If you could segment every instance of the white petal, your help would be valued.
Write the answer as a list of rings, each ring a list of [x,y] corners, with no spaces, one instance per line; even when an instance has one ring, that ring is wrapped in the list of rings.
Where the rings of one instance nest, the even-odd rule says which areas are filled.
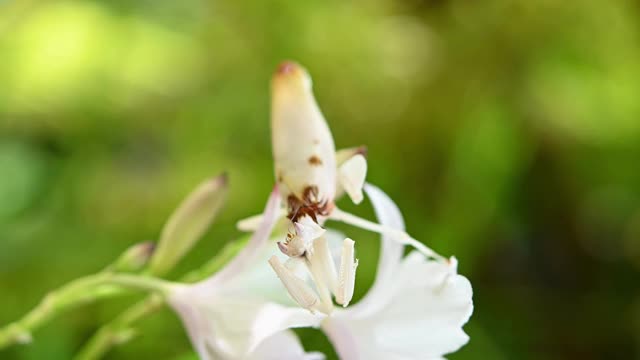
[[[223,289],[218,293],[203,297],[200,292],[193,291],[193,287],[187,286],[178,289],[169,296],[168,300],[173,309],[179,314],[186,328],[193,345],[201,359],[242,359],[249,355],[265,340],[278,333],[291,327],[317,326],[322,317],[315,317],[307,311],[297,307],[288,307],[265,301],[248,293],[244,294],[229,293]]]
[[[336,168],[335,147],[330,130],[317,104],[312,91],[311,79],[305,69],[299,65],[292,62],[284,62],[272,78],[272,101],[271,118],[272,144],[275,166],[276,180],[283,185],[283,199],[292,194],[301,200],[306,189],[310,186],[317,186],[319,201],[333,201],[336,184]]]
[[[216,355],[209,352],[207,348],[207,339],[214,334],[207,323],[207,319],[202,315],[196,305],[187,301],[188,291],[175,289],[175,293],[168,297],[168,302],[181,319],[194,348],[194,350],[198,353],[201,360],[211,360]]]
[[[320,318],[312,316],[309,312],[298,307],[282,288],[282,284],[267,263],[267,259],[278,251],[271,240],[262,247],[254,263],[225,282],[220,282],[215,288],[202,283],[179,287],[169,296],[169,302],[180,316],[195,348],[202,359],[238,359],[247,354],[263,340],[286,328],[286,324],[293,326],[317,326]],[[297,275],[301,269],[295,269],[295,261],[288,259],[286,265],[289,270]],[[278,315],[286,317],[278,320]]]
[[[367,308],[375,305],[377,297],[384,292],[388,284],[393,281],[394,274],[401,260],[403,253],[404,245],[390,238],[390,235],[381,235],[381,247],[376,276],[374,283],[371,288],[363,299],[351,308],[353,310],[364,311],[368,311]],[[405,230],[405,225],[402,215],[396,204],[382,190],[375,186],[367,183],[364,188],[372,204],[379,223],[384,226],[400,230]]]
[[[263,222],[240,254],[218,273],[206,280],[192,285],[178,287],[168,296],[168,302],[181,318],[192,342],[201,359],[243,359],[264,340],[290,326],[317,326],[321,318],[315,317],[305,310],[298,307],[287,307],[273,302],[293,304],[282,290],[282,285],[269,267],[266,254],[273,255],[278,249],[268,241],[279,207],[280,197],[278,191],[273,190],[265,210]]]
[[[243,219],[239,220],[236,224],[236,228],[241,231],[246,232],[252,232],[257,230],[263,220],[263,214],[259,214]],[[278,212],[278,219],[286,217],[286,209],[280,208]]]
[[[338,331],[352,333],[353,340],[350,345],[361,359],[395,359],[412,360],[437,358],[457,350],[468,341],[468,337],[461,328],[468,320],[473,310],[471,285],[465,277],[452,273],[451,267],[445,263],[427,260],[421,253],[414,252],[405,259],[397,270],[393,282],[388,284],[385,290],[386,296],[377,298],[377,312],[363,314],[349,308],[342,311],[336,311],[323,327],[331,339],[337,336],[331,333]],[[340,357],[344,360],[352,358]]]
[[[363,195],[362,191],[367,171],[367,163],[365,158],[362,154],[357,154],[340,166],[338,173],[338,178],[341,186],[347,193],[354,203],[359,204],[363,199]]]
[[[258,296],[266,301],[270,301],[289,306],[298,306],[283,289],[282,281],[274,274],[273,269],[269,266],[268,261],[274,255],[279,256],[281,255],[275,244],[275,239],[270,239],[256,258],[251,266],[240,274],[239,274],[230,281],[223,284],[224,293],[228,293],[234,296]],[[296,259],[281,256],[285,266],[296,276],[304,280],[308,277],[308,273],[304,265],[304,261],[296,261]],[[201,292],[203,296],[208,296],[206,292]]]
[[[377,340],[384,347],[396,347],[401,344],[406,353],[417,356],[439,356],[456,351],[468,341],[468,337],[461,328],[468,320],[473,310],[472,289],[468,280],[460,275],[452,274],[452,269],[446,264],[434,261],[426,261],[421,254],[414,252],[407,258],[398,274],[397,292],[384,312],[385,324],[378,329]],[[416,274],[430,274],[427,276],[416,276]]]
[[[200,287],[208,287],[214,289],[222,283],[228,281],[238,274],[246,270],[252,263],[268,241],[270,235],[277,221],[281,202],[280,193],[276,185],[270,196],[264,211],[262,221],[260,225],[247,244],[235,258],[220,271],[208,279],[200,283]]]
[[[364,357],[360,356],[360,352],[358,340],[356,338],[357,334],[354,333],[352,328],[346,326],[345,320],[329,317],[322,322],[322,329],[328,337],[340,359],[343,360],[350,360],[369,359]]]
[[[264,340],[274,334],[287,329],[306,327],[318,327],[326,315],[318,314],[312,314],[308,311],[298,307],[287,307],[271,303],[262,307],[255,318],[250,341],[251,345],[249,349],[253,350]]]
[[[271,336],[260,343],[260,345],[244,360],[322,360],[325,358],[323,354],[315,352],[313,353],[305,353],[301,343],[295,334],[291,331],[284,331]]]
[[[338,285],[336,293],[336,302],[346,307],[352,299],[354,290],[356,269],[358,264],[358,261],[354,259],[354,246],[355,242],[348,238],[344,240],[341,259],[341,263],[339,275]]]
[[[249,339],[252,335],[253,320],[265,303],[256,298],[234,296],[229,294],[213,294],[207,297],[200,296],[201,292],[195,291],[193,287],[188,287],[183,291],[175,291],[168,299],[170,305],[179,314],[188,333],[192,343],[200,358],[206,360],[212,359],[241,358],[249,353],[250,347]]]
[[[405,225],[403,217],[398,207],[390,197],[379,188],[371,184],[366,184],[364,188],[373,206],[378,222],[382,225],[387,227],[404,231]],[[389,238],[389,235],[383,235],[381,244],[382,248],[377,271],[376,281],[381,281],[384,276],[390,277],[395,267],[399,264],[402,257],[404,246]]]

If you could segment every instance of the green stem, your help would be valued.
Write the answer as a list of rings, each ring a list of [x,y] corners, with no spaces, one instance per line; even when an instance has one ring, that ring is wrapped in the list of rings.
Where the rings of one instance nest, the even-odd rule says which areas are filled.
[[[112,274],[107,276],[106,283],[121,286],[127,288],[161,293],[162,295],[166,295],[170,292],[172,287],[177,285],[171,282],[152,277],[139,275],[119,274]]]
[[[27,343],[31,341],[31,331],[40,326],[60,312],[62,310],[70,307],[77,302],[87,302],[91,301],[90,296],[84,296],[78,297],[77,295],[82,293],[82,290],[92,288],[104,281],[105,274],[97,274],[75,280],[62,287],[47,294],[36,307],[29,312],[21,319],[6,326],[0,330],[0,349],[14,343]],[[103,296],[105,294],[100,292]]]
[[[165,303],[165,299],[154,294],[135,304],[126,310],[115,319],[101,327],[80,351],[76,356],[74,360],[93,360],[102,358],[113,346],[125,343],[131,339],[135,333],[131,326],[136,322],[163,307]],[[216,272],[232,259],[246,243],[247,239],[242,240],[227,244],[217,256],[200,268],[189,273],[182,277],[182,281],[187,283],[194,282],[204,279]]]
[[[163,294],[170,290],[171,283],[152,278],[132,275],[125,275],[106,273],[99,273],[74,280],[58,289],[47,294],[35,308],[30,311],[22,318],[0,329],[0,349],[15,343],[28,343],[33,338],[30,333],[60,313],[76,306],[92,302],[98,299],[114,296],[123,293],[123,288],[141,289],[148,291],[157,291]]]
[[[164,297],[154,294],[149,296],[145,299],[135,304],[126,310],[115,319],[100,328],[76,356],[74,360],[82,360],[99,359],[113,346],[126,342],[135,335],[135,331],[128,326],[133,323],[161,308],[164,304]]]

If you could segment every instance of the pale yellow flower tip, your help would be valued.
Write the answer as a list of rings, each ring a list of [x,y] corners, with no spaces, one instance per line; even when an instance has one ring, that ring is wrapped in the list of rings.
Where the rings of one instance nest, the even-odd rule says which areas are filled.
[[[277,68],[272,78],[272,90],[274,94],[286,95],[284,94],[293,95],[298,94],[303,91],[307,91],[311,89],[311,79],[305,68],[293,61],[283,61]]]
[[[146,266],[153,254],[156,246],[154,242],[148,241],[146,242],[138,243],[133,245],[123,252],[120,256],[109,269],[118,272],[136,272],[141,270]]]
[[[336,171],[335,145],[329,128],[316,102],[312,89],[311,77],[303,67],[292,61],[286,61],[279,65],[272,78],[271,120],[272,140],[276,180],[282,187],[282,195],[285,200],[291,195],[302,205],[318,205],[323,206],[333,202],[336,189]]]

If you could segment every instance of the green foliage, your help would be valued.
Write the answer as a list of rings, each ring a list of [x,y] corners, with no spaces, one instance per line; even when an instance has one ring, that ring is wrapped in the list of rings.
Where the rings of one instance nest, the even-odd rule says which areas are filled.
[[[567,359],[634,358],[640,353],[640,292],[636,284],[640,270],[640,80],[640,10],[633,1],[413,1],[409,0],[248,2],[191,0],[142,2],[114,1],[0,2],[0,282],[0,325],[15,319],[32,307],[46,291],[80,275],[98,271],[132,244],[158,238],[164,221],[194,184],[224,170],[230,174],[228,204],[209,233],[178,266],[177,275],[206,262],[236,236],[235,220],[260,212],[274,181],[270,154],[268,81],[279,61],[290,57],[305,65],[313,76],[317,97],[340,147],[368,145],[369,180],[385,189],[404,211],[409,232],[441,253],[458,255],[460,270],[474,283],[476,310],[467,328],[472,342],[449,359]],[[111,321],[129,302],[99,303],[67,315],[36,334],[33,345],[0,351],[1,359],[68,359],[96,329],[97,323]],[[139,337],[112,354],[113,359],[167,358],[191,360],[190,345],[178,320],[169,311],[142,323]],[[361,263],[355,299],[360,298],[371,281],[377,250],[376,235],[351,230]],[[323,350],[329,343],[312,330],[301,333],[309,348]],[[368,204],[345,208],[371,217]]]

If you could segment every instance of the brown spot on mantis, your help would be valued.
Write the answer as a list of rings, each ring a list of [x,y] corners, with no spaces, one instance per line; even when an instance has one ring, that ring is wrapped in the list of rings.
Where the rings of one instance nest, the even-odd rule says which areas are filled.
[[[321,166],[323,163],[321,159],[317,156],[316,155],[312,155],[308,160],[308,163],[313,166]]]

